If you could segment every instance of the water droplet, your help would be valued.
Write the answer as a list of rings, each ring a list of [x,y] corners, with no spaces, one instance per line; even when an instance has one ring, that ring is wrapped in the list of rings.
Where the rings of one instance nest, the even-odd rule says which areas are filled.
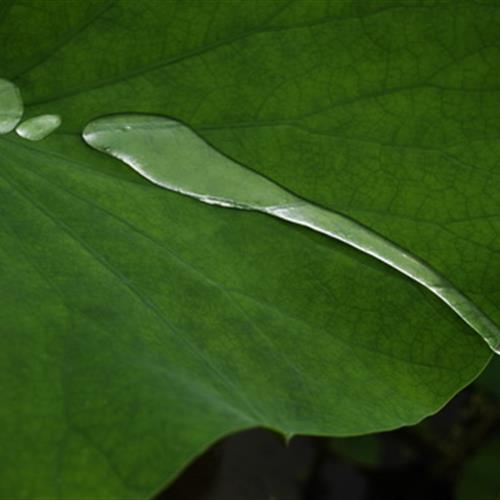
[[[16,85],[9,81],[4,79],[0,79],[0,135],[9,133],[14,129],[21,119],[23,114],[23,104],[20,91]]]
[[[182,123],[162,117],[136,114],[125,114],[101,118],[90,123],[85,129],[83,135],[85,141],[94,148],[122,160],[152,182],[168,189],[194,197],[207,203],[229,207],[265,210],[272,205],[293,203],[297,198],[270,180],[224,156],[204,141],[193,131]]]
[[[38,141],[44,139],[61,125],[61,119],[59,115],[53,115],[47,114],[31,118],[23,122],[16,128],[16,132],[19,136],[32,141]]]
[[[292,223],[303,226],[343,242],[397,270],[422,285],[436,295],[452,309],[470,326],[477,331],[494,351],[500,354],[500,329],[470,300],[429,265],[387,239],[352,219],[337,212],[323,208],[302,199],[261,175],[221,154],[188,127],[180,122],[159,116],[126,114],[100,118],[88,124],[83,133],[84,140],[91,146],[121,160],[152,182],[167,189],[193,197],[205,203],[241,209],[261,211]]]

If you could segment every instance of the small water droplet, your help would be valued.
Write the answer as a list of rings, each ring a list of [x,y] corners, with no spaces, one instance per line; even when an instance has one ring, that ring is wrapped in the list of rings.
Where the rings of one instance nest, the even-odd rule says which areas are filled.
[[[61,119],[59,115],[53,115],[47,114],[31,118],[23,122],[16,128],[16,132],[19,136],[32,141],[38,141],[45,138],[58,128],[61,124]]]

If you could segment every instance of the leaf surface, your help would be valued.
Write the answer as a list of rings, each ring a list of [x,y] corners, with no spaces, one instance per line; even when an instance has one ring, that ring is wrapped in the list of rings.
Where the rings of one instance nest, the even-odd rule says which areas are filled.
[[[187,462],[222,435],[253,426],[267,426],[285,434],[306,433],[346,436],[410,424],[435,411],[482,370],[490,355],[479,336],[438,299],[397,272],[343,244],[256,213],[242,213],[209,206],[152,186],[117,161],[91,150],[79,137],[87,121],[104,114],[126,112],[164,114],[184,121],[222,152],[319,205],[347,214],[430,263],[498,324],[500,319],[499,199],[499,74],[496,68],[500,47],[497,25],[500,9],[487,3],[301,2],[72,2],[0,1],[0,76],[20,86],[28,118],[46,114],[60,114],[63,126],[46,139],[33,144],[11,134],[0,137],[1,259],[1,315],[0,431],[2,435],[0,498],[147,498],[178,474]]]

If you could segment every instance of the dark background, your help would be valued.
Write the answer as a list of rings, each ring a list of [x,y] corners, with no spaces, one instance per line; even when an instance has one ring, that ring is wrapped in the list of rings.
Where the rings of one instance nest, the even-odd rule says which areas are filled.
[[[496,358],[479,380],[461,392],[438,413],[415,426],[369,436],[336,439],[297,436],[287,445],[281,436],[263,429],[254,429],[231,436],[218,443],[192,464],[171,487],[160,494],[156,500],[403,500],[423,499],[456,500],[500,500],[500,363]]]

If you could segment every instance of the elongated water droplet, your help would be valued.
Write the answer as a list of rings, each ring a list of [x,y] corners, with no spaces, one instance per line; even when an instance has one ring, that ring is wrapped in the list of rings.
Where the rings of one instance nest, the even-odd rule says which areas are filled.
[[[9,133],[14,129],[21,119],[23,114],[23,104],[20,91],[16,85],[9,81],[4,79],[0,79],[0,135]]]
[[[32,141],[38,141],[45,138],[58,128],[61,124],[61,119],[59,115],[46,114],[31,118],[23,122],[16,128],[16,132],[19,136]]]
[[[298,199],[271,181],[224,156],[205,142],[189,128],[181,123],[159,116],[128,114],[107,117],[93,121],[84,130],[83,137],[88,144],[99,150],[122,160],[152,182],[168,189],[192,196],[208,203],[230,207],[254,209],[264,209],[270,205],[291,203]]]
[[[500,354],[500,329],[469,299],[429,265],[407,251],[354,220],[337,212],[325,209],[298,197],[270,180],[219,153],[186,125],[161,116],[126,114],[100,118],[88,124],[83,133],[84,140],[91,146],[121,160],[155,184],[211,204],[263,212],[296,224],[304,226],[341,241],[373,257],[397,270],[425,287],[437,296],[483,337],[493,351]]]

